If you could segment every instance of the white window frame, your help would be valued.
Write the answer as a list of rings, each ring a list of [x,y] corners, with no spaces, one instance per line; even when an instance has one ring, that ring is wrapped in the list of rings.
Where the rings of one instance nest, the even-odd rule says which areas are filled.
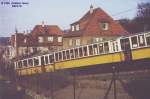
[[[94,42],[99,42],[99,38],[97,36],[95,39],[94,37]]]
[[[58,42],[62,42],[62,37],[60,35],[58,38]]]
[[[131,48],[134,49],[138,48],[139,46],[138,42],[139,43],[137,35],[132,36],[130,37],[131,43]],[[133,44],[132,38],[133,38],[136,37],[137,43],[136,44]]]
[[[76,31],[79,31],[80,29],[80,27],[78,23],[76,26]]]
[[[107,22],[101,22],[101,26],[102,30],[108,30],[109,28],[109,23]]]
[[[54,37],[52,36],[48,36],[47,40],[48,38],[48,42],[53,42],[54,41]]]
[[[146,46],[150,46],[148,43],[147,38],[148,37],[150,37],[150,33],[146,33],[145,36],[145,38]]]
[[[103,41],[103,38],[99,37],[101,38],[98,37],[94,37],[93,40],[94,43],[101,42]]]
[[[44,42],[44,38],[41,36],[38,37],[38,42],[41,43],[43,43]]]
[[[75,28],[73,24],[71,27],[72,32],[73,31],[75,31]]]
[[[25,38],[24,41],[24,43],[27,43],[27,38]]]
[[[81,44],[80,39],[76,39],[75,41],[75,45],[78,46],[82,45],[80,44],[80,42]]]

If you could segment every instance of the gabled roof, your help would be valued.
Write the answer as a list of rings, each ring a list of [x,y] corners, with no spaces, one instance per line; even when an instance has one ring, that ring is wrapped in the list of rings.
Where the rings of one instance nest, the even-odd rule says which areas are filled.
[[[17,42],[16,45],[19,46],[29,46],[27,47],[32,46],[46,46],[50,43],[48,42],[44,42],[43,44],[39,45],[37,41],[39,39],[36,37],[41,36],[45,36],[43,37],[50,36],[61,36],[63,35],[63,31],[56,25],[43,25],[45,26],[41,25],[36,25],[32,31],[30,32],[32,33],[15,33],[15,34],[11,36],[11,43],[14,47],[15,46],[15,42]],[[57,45],[57,44],[56,42],[54,42],[52,43],[51,44],[55,45],[53,44]],[[59,44],[60,46],[60,43]]]
[[[92,15],[92,13],[91,15],[89,10],[86,14],[77,21],[71,24],[72,25],[78,23],[85,22],[83,21],[89,20]],[[93,14],[95,11],[94,9]]]
[[[40,25],[36,25],[32,31],[31,33],[33,36],[42,35],[63,35],[63,31],[56,25],[43,25],[45,26]]]
[[[72,25],[80,24],[80,30],[78,31],[71,31],[71,30],[67,33],[65,33],[64,37],[73,37],[85,35],[94,36],[100,35],[111,36],[120,35],[124,35],[128,34],[127,32],[118,22],[114,21],[112,17],[111,17],[105,12],[100,8],[95,8],[91,14],[89,10],[82,18],[81,18],[77,21],[71,24]],[[102,30],[101,31],[99,22],[106,22],[110,23],[110,29],[108,30]]]
[[[72,31],[66,32],[64,33],[64,37],[78,37],[83,35],[84,30],[79,30],[81,31],[71,32]]]

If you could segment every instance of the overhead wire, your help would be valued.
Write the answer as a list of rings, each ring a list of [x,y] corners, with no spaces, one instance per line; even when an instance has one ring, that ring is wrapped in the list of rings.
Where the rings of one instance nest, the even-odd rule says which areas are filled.
[[[137,7],[129,9],[113,14],[111,15],[113,16],[117,16],[131,11],[136,10],[137,10]]]

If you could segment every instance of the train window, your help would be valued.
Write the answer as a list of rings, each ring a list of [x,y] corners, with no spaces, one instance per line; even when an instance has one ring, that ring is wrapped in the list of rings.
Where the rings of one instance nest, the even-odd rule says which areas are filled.
[[[49,64],[49,59],[48,58],[50,57],[46,56],[45,57],[45,64]]]
[[[124,38],[126,39],[120,39],[121,47],[122,50],[130,50],[130,47],[129,38]]]
[[[83,57],[83,51],[81,46],[79,49],[79,56],[82,57]]]
[[[104,49],[105,53],[108,53],[109,51],[109,47],[108,42],[105,42],[104,45]]]
[[[18,61],[18,68],[22,68],[22,61]]]
[[[132,47],[133,48],[139,47],[138,46],[137,36],[133,36],[135,37],[131,37]]]
[[[87,50],[87,46],[85,47],[83,47],[83,52],[84,56],[87,56],[88,54]]]
[[[115,45],[116,51],[119,51],[118,42],[115,42]]]
[[[115,42],[110,43],[112,44],[112,49],[114,53],[115,50]]]
[[[28,64],[29,66],[33,66],[33,59],[28,59]]]
[[[66,53],[67,52],[63,51],[63,60],[66,60]]]
[[[68,49],[66,52],[66,59],[70,59],[70,54]]]
[[[89,55],[93,55],[93,46],[91,45],[88,46],[89,50]]]
[[[26,67],[27,67],[27,60],[23,60],[23,66]]]
[[[44,56],[41,56],[41,65],[44,65]]]
[[[112,43],[112,48],[113,52],[119,51],[118,50],[118,43],[114,41]]]
[[[38,57],[35,57],[34,60],[34,65],[37,66],[39,65],[39,61]]]
[[[50,64],[51,63],[55,62],[54,61],[54,55],[49,55]]]
[[[72,49],[71,48],[70,53],[71,59],[75,58],[74,57],[74,50]]]
[[[78,54],[78,48],[74,49],[75,54],[75,58],[78,58],[79,54],[78,56],[79,52]]]
[[[55,53],[55,60],[58,61],[58,53]]]
[[[146,34],[146,41],[148,46],[150,46],[150,34]]]
[[[94,44],[93,46],[94,54],[97,55],[98,53],[98,44]]]
[[[145,42],[144,35],[139,35],[138,38],[139,42],[139,46],[145,46]]]
[[[59,61],[63,60],[62,59],[62,52],[59,52]]]
[[[100,55],[102,53],[104,53],[103,44],[104,43],[100,43],[99,46],[99,51]]]

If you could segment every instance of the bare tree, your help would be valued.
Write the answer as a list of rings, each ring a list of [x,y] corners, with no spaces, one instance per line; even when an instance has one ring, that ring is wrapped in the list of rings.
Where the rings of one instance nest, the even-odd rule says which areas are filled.
[[[150,2],[146,2],[148,3],[142,3],[138,5],[138,10],[137,8],[138,12],[137,10],[137,15],[135,19],[136,20],[141,24],[142,24],[144,32],[145,31],[149,31],[150,29]]]

